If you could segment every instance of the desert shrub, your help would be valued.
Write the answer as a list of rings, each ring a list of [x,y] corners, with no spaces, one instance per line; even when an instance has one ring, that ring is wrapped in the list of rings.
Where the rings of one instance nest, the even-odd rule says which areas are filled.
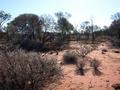
[[[112,86],[114,89],[115,90],[120,90],[120,83],[115,83],[117,84],[113,84]]]
[[[90,66],[93,67],[93,74],[96,75],[101,75],[102,74],[100,70],[99,69],[99,68],[101,64],[101,62],[95,59],[91,61]]]
[[[28,51],[44,51],[45,50],[44,45],[43,45],[39,42],[37,42],[33,40],[26,39],[24,40],[20,43],[20,48],[21,48]]]
[[[85,68],[85,62],[82,60],[80,61],[76,64],[77,69],[76,67],[76,72],[81,75],[85,75],[85,71],[84,66]]]
[[[113,36],[110,40],[113,46],[117,48],[120,48],[120,40],[118,38],[114,37],[113,39]]]
[[[87,45],[80,43],[80,49],[78,50],[76,50],[76,55],[81,59],[79,60],[78,61],[76,67],[78,68],[76,69],[77,73],[81,75],[85,75],[85,70],[86,72],[85,67],[85,66],[89,61],[87,57],[87,54],[91,52],[91,51],[96,49],[96,46],[94,45]]]
[[[77,58],[76,54],[73,52],[67,52],[63,55],[63,59],[64,63],[69,64],[76,64],[78,59]]]
[[[87,54],[96,49],[96,46],[94,45],[85,45],[80,43],[80,49],[78,50],[76,50],[78,56],[84,58]]]
[[[80,51],[81,53],[79,54],[83,57],[85,57],[90,51],[91,53],[91,48],[89,46],[85,45],[83,45],[82,47],[81,45]]]
[[[55,81],[59,79],[61,75],[61,69],[60,67],[55,60],[50,60],[42,58],[41,58],[39,54],[31,52],[27,53],[26,53],[23,51],[14,51],[14,52],[0,53],[0,90],[42,90],[46,83],[48,85],[50,83]]]

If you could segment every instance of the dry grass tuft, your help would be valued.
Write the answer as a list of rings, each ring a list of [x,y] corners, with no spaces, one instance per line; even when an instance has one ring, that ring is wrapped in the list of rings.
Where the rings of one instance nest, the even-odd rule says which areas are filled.
[[[66,52],[63,56],[63,60],[65,64],[76,64],[78,59],[75,53],[73,52]]]

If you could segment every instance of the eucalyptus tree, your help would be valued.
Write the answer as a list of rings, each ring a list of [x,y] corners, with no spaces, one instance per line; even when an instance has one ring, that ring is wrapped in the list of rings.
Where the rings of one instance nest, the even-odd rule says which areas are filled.
[[[3,31],[3,26],[9,19],[10,21],[11,15],[10,14],[3,11],[0,11],[0,32]]]
[[[68,18],[72,17],[70,16],[72,15],[66,12],[65,13],[61,12],[57,12],[56,14],[55,12],[55,16],[59,19],[57,21],[58,29],[61,35],[61,40],[65,40],[67,36],[69,36],[71,32],[74,28],[74,27],[68,20]]]

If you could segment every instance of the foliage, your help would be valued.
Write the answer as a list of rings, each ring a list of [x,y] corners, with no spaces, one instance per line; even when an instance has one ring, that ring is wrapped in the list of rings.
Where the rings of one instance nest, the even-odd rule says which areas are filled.
[[[51,15],[42,15],[41,14],[40,19],[43,23],[42,28],[42,32],[44,33],[41,33],[41,42],[44,46],[45,42],[50,41],[50,37],[51,39],[52,37],[46,33],[50,32],[54,33],[55,31],[56,23],[54,19]]]
[[[114,20],[110,26],[110,28],[112,36],[115,36],[120,39],[120,19],[116,20]]]
[[[78,56],[83,58],[84,57],[89,53],[94,50],[96,49],[96,45],[88,45],[82,44],[80,41],[79,46],[80,44],[80,49],[78,50],[76,50],[76,52]]]
[[[58,18],[57,22],[59,31],[61,34],[61,40],[63,40],[64,41],[74,28],[72,24],[67,20],[67,16],[70,17],[70,14],[66,13],[65,14],[62,12],[57,12],[59,13],[55,13],[55,14]]]
[[[8,13],[3,12],[5,11],[0,11],[0,31],[2,31],[3,25],[5,23],[11,18],[11,15]]]
[[[119,12],[113,15],[112,16],[113,21],[110,26],[109,28],[110,30],[110,35],[112,36],[111,41],[113,44],[113,46],[118,47],[120,47],[120,13]]]
[[[71,52],[67,52],[63,55],[63,59],[64,63],[69,64],[77,64],[77,59],[78,61],[77,55],[76,57],[75,53]]]
[[[99,69],[99,67],[101,64],[101,62],[95,59],[93,61],[92,59],[90,66],[93,67],[94,71],[93,69],[93,74],[96,75],[101,75],[102,74]]]
[[[86,64],[84,60],[80,60],[76,65],[77,68],[76,69],[77,73],[81,75],[85,75],[85,68],[84,70],[85,64]]]
[[[12,21],[8,24],[8,28],[9,26],[8,30],[9,32],[9,28],[13,28],[15,29],[11,29],[15,31],[12,33],[17,33],[21,34],[23,38],[26,38],[35,39],[35,34],[40,34],[41,30],[41,26],[43,22],[39,20],[39,17],[37,15],[33,14],[24,14],[20,15],[17,17]]]
[[[61,70],[60,66],[58,66],[57,62],[54,60],[50,60],[42,58],[41,58],[39,54],[31,52],[27,53],[23,51],[19,50],[21,51],[8,52],[4,51],[0,54],[0,90],[42,90],[42,89],[45,85],[55,81],[59,79],[61,75]]]

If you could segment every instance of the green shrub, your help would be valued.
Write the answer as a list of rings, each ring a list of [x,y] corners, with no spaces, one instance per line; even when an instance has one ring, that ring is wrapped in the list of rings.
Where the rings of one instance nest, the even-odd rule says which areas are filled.
[[[53,82],[59,79],[61,75],[61,69],[60,67],[55,60],[50,60],[41,58],[39,54],[31,52],[27,53],[26,53],[23,51],[15,51],[13,52],[8,52],[3,54],[2,52],[0,55],[0,90],[42,90],[45,85]]]

